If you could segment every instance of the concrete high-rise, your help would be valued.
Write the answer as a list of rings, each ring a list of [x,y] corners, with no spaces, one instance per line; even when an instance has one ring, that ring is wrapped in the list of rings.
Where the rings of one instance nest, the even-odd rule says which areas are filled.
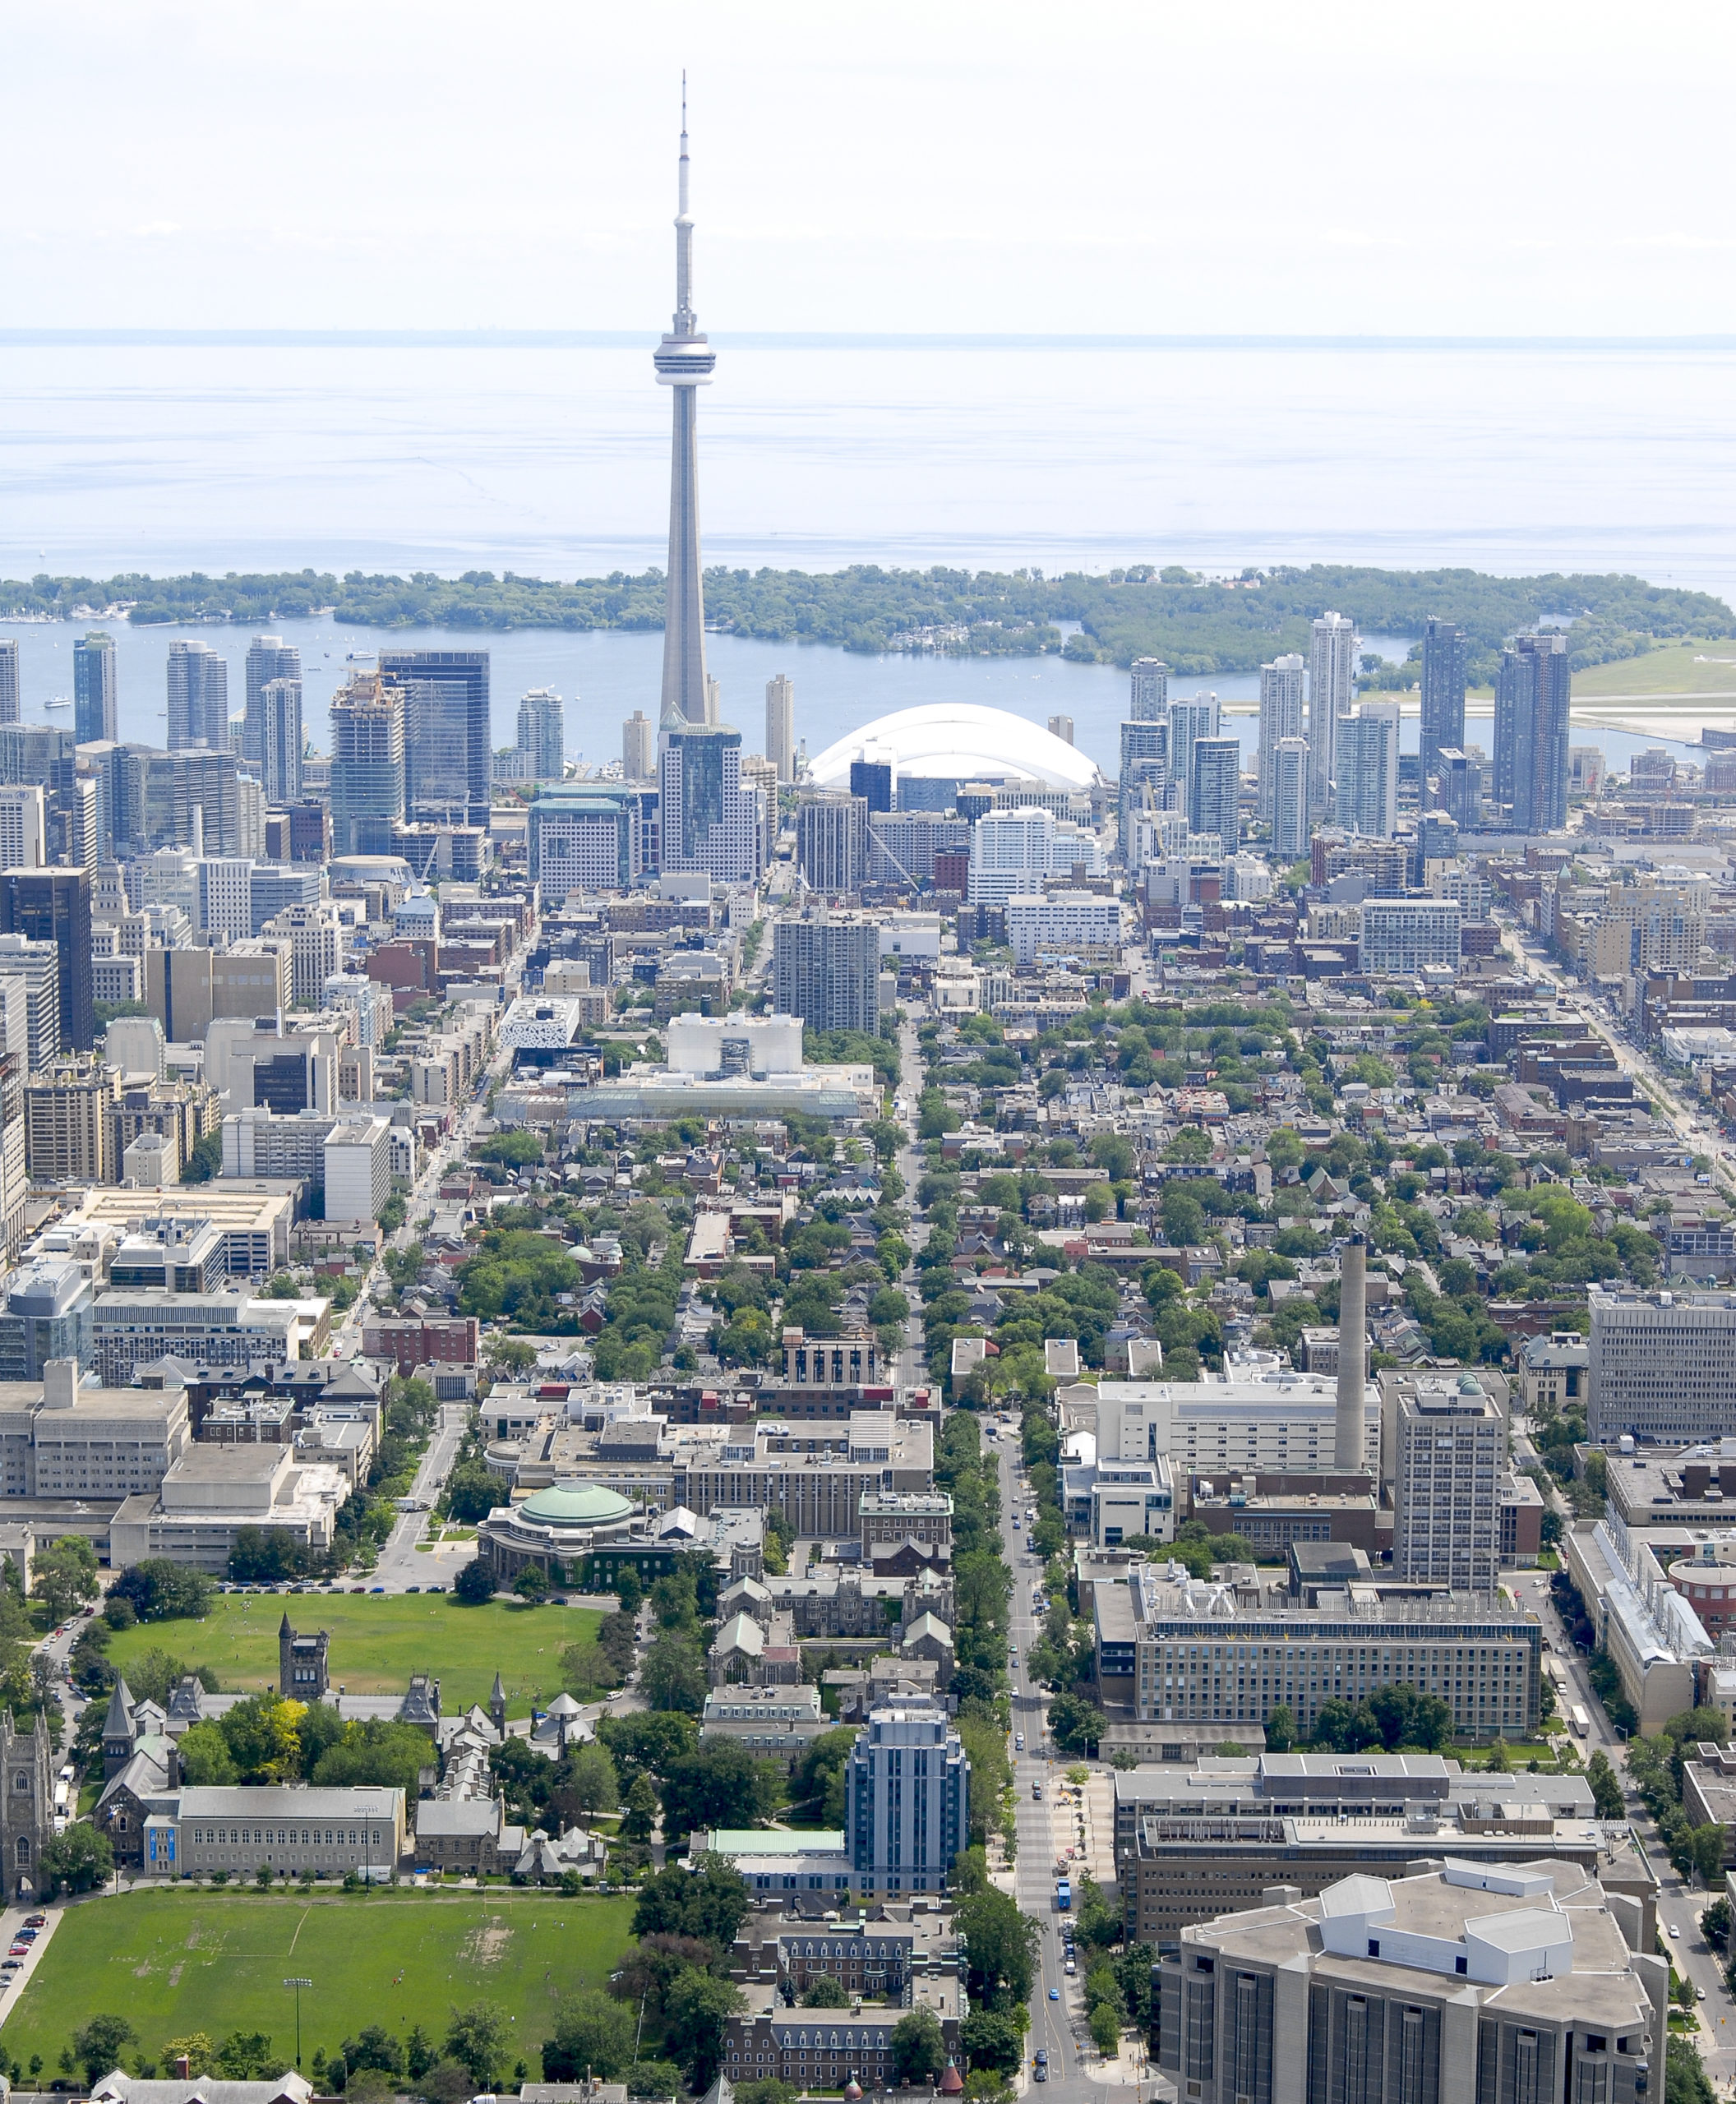
[[[1465,700],[1467,672],[1467,648],[1466,635],[1454,623],[1430,617],[1425,623],[1422,644],[1420,777],[1423,791],[1422,810],[1434,808],[1427,792],[1428,780],[1439,772],[1439,754],[1443,749],[1462,749],[1465,733]]]
[[[672,441],[669,542],[660,727],[707,723],[704,618],[697,480],[696,390],[711,381],[717,357],[698,328],[693,302],[693,224],[690,210],[690,173],[684,84],[676,219],[676,298],[671,330],[663,336],[653,358],[658,383],[672,390]]]
[[[1049,717],[1047,726],[1050,734],[1069,745],[1073,745],[1073,718],[1069,715],[1058,714]]]
[[[1660,1446],[1680,1446],[1736,1437],[1736,1306],[1730,1295],[1680,1290],[1641,1291],[1592,1285],[1588,1292],[1590,1314],[1588,1435],[1595,1443],[1612,1445],[1624,1434]]]
[[[859,890],[866,870],[869,806],[862,797],[833,791],[804,794],[796,810],[796,861],[802,876],[811,888],[827,896],[847,895]]]
[[[657,773],[656,728],[639,709],[635,709],[632,716],[623,722],[623,774],[628,782],[652,780]]]
[[[1400,715],[1399,704],[1393,702],[1365,702],[1337,722],[1337,824],[1351,832],[1368,837],[1392,838],[1397,831]]]
[[[265,802],[275,809],[282,809],[300,799],[302,789],[303,739],[301,681],[298,678],[279,678],[266,681],[260,695],[261,754],[259,761],[261,782]]]
[[[1334,1466],[1341,1473],[1353,1473],[1362,1468],[1364,1461],[1367,1357],[1366,1346],[1366,1238],[1360,1234],[1351,1236],[1341,1253],[1339,1318],[1339,1359],[1335,1403]]]
[[[411,816],[436,822],[487,826],[491,798],[492,756],[490,709],[490,658],[487,651],[381,651],[378,666],[382,679],[404,690],[405,801]]]
[[[795,779],[795,745],[793,707],[793,681],[780,673],[767,682],[766,699],[765,755],[775,765],[778,783],[787,786]]]
[[[18,723],[21,719],[21,690],[19,646],[16,639],[0,637],[0,723]]]
[[[1162,660],[1144,657],[1133,662],[1129,717],[1134,721],[1161,721],[1167,716],[1169,707],[1167,685],[1169,668]]]
[[[1309,750],[1305,738],[1296,736],[1279,740],[1273,752],[1272,849],[1275,856],[1294,861],[1309,854],[1310,826]]]
[[[242,737],[242,755],[256,767],[263,764],[265,729],[264,689],[271,681],[279,680],[301,681],[302,668],[299,649],[274,635],[255,636],[249,648],[245,663],[245,694]]]
[[[1539,833],[1562,828],[1566,824],[1570,727],[1570,674],[1564,635],[1558,631],[1518,637],[1503,653],[1497,683],[1494,741],[1495,798],[1509,807],[1509,824],[1515,833]]]
[[[1191,797],[1193,745],[1198,737],[1217,737],[1220,733],[1220,704],[1216,693],[1198,694],[1190,700],[1172,702],[1169,712],[1169,766],[1172,779],[1178,784],[1184,803]]]
[[[13,784],[0,787],[0,869],[35,868],[45,865],[47,829],[44,791],[39,785]]]
[[[775,927],[773,971],[774,1013],[799,1016],[811,1030],[853,1030],[873,1036],[879,1030],[880,927],[871,922],[818,916],[801,920],[779,920]]]
[[[1480,823],[1483,767],[1476,759],[1456,747],[1441,747],[1436,754],[1436,769],[1438,782],[1438,808],[1451,817],[1463,831],[1476,830]]]
[[[1226,856],[1237,851],[1240,837],[1240,744],[1236,736],[1195,737],[1192,746],[1189,817],[1190,828],[1196,834],[1217,834]]]
[[[333,852],[337,855],[392,852],[392,828],[404,818],[405,788],[405,704],[401,690],[376,675],[358,674],[334,695],[331,704]]]
[[[168,749],[172,751],[195,748],[229,752],[228,662],[207,643],[178,639],[170,644],[166,669]]]
[[[520,700],[518,713],[518,749],[529,763],[533,780],[559,782],[564,776],[564,707],[560,696],[547,687],[531,690]]]
[[[1396,1374],[1383,1378],[1394,1441],[1393,1576],[1401,1582],[1444,1585],[1455,1593],[1494,1593],[1499,1570],[1501,1480],[1507,1465],[1507,1425],[1503,1394],[1489,1393],[1475,1373]]]
[[[1330,808],[1337,764],[1336,738],[1339,720],[1349,713],[1355,686],[1356,635],[1353,621],[1334,611],[1327,611],[1312,623],[1308,732],[1311,759],[1310,803],[1317,816],[1324,819]]]
[[[1258,815],[1268,822],[1273,814],[1274,754],[1280,741],[1304,736],[1305,686],[1304,662],[1300,653],[1286,653],[1260,667],[1260,683]]]
[[[118,659],[113,639],[105,633],[94,630],[74,644],[75,741],[79,745],[118,739]]]

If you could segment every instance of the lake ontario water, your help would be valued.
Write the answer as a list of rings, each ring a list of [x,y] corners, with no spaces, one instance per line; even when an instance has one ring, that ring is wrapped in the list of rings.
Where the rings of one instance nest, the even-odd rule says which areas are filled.
[[[718,381],[701,397],[701,496],[709,561],[827,569],[849,562],[1100,570],[1133,560],[1223,570],[1277,561],[1628,572],[1736,598],[1736,344],[1342,344],[1201,339],[1143,344],[719,339]],[[131,342],[0,335],[0,575],[246,569],[493,570],[569,577],[662,563],[667,508],[669,396],[651,381],[650,329],[638,340]],[[727,717],[760,745],[765,679],[782,670],[796,680],[798,732],[812,752],[886,710],[958,696],[1035,718],[1071,715],[1078,745],[1112,770],[1126,674],[1047,659],[934,661],[713,637],[709,648]],[[656,715],[660,636],[411,633],[400,642],[492,650],[496,743],[513,741],[518,695],[550,685],[567,699],[568,748],[593,764],[619,754],[619,722],[636,706]],[[168,630],[119,630],[122,735],[160,743]],[[279,625],[303,650],[309,732],[321,744],[330,690],[379,636],[326,621]],[[25,718],[67,722],[47,701],[71,690],[71,628],[0,625],[21,638]],[[208,626],[196,631],[230,658],[232,708],[239,711],[246,634]],[[1203,684],[1231,703],[1252,698],[1254,680],[1221,675]],[[1586,731],[1617,762],[1653,739]],[[1370,644],[1402,656],[1402,637]],[[1226,722],[1250,742],[1251,717]]]

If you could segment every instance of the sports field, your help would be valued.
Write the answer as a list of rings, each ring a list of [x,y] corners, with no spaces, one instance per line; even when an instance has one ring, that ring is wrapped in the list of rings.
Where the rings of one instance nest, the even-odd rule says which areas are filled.
[[[440,1678],[443,1714],[487,1701],[496,1669],[505,1679],[510,1714],[522,1717],[561,1691],[559,1661],[563,1648],[597,1631],[602,1617],[594,1610],[495,1602],[466,1607],[447,1595],[414,1594],[217,1595],[205,1618],[143,1623],[113,1636],[107,1655],[122,1673],[145,1652],[160,1648],[193,1668],[210,1665],[224,1690],[250,1692],[278,1686],[278,1630],[286,1609],[293,1628],[330,1631],[330,1683],[357,1695],[402,1691],[413,1672],[425,1671]]]
[[[0,2003],[0,2047],[25,2065],[39,2052],[51,2072],[76,2028],[95,2013],[124,2014],[139,2037],[132,2054],[155,2059],[164,2040],[202,2031],[218,2042],[234,2031],[266,2032],[290,2063],[295,2052],[295,2000],[281,1982],[299,1975],[314,1982],[302,1991],[303,2065],[372,2023],[405,2037],[417,2023],[437,2042],[453,2009],[486,1997],[510,2016],[511,2055],[538,2074],[538,2052],[556,1999],[582,1986],[601,1985],[629,1947],[632,1899],[418,1894],[283,1897],[188,1889],[100,1898],[70,1907],[16,2009]]]

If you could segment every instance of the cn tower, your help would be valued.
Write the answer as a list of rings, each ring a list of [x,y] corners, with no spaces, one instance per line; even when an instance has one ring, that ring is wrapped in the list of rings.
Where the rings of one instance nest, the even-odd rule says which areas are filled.
[[[668,563],[660,724],[663,728],[705,722],[707,717],[704,607],[697,490],[696,390],[711,380],[717,357],[696,325],[692,293],[692,222],[690,212],[690,174],[684,73],[676,228],[676,298],[672,327],[653,354],[658,382],[673,390],[673,422]]]

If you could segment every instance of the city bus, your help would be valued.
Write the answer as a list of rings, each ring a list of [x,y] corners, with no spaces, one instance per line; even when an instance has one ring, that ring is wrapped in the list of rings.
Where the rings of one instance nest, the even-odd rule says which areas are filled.
[[[1572,1732],[1579,1737],[1585,1738],[1589,1736],[1589,1715],[1583,1705],[1576,1705],[1570,1710],[1568,1720]]]

